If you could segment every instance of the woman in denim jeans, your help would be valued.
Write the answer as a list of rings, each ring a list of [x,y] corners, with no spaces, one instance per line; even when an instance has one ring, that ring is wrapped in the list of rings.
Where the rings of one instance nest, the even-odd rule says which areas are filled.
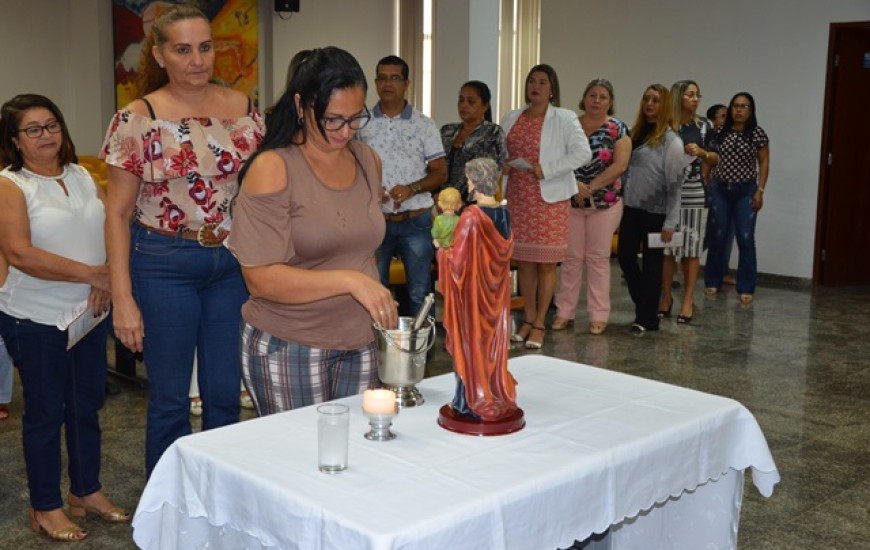
[[[238,190],[238,173],[262,141],[263,121],[244,94],[210,83],[216,59],[209,20],[196,8],[174,5],[154,20],[140,60],[141,97],[114,115],[101,153],[109,165],[106,240],[112,283],[114,332],[120,341],[132,351],[143,351],[149,382],[145,467],[149,477],[162,454],[176,439],[191,432],[188,395],[195,352],[198,364],[198,381],[203,402],[202,429],[211,429],[239,421],[240,365],[237,352],[241,307],[248,295],[237,260],[222,244],[229,228],[230,206]]]
[[[752,302],[756,284],[757,268],[755,241],[754,237],[757,213],[762,207],[769,169],[769,138],[757,122],[754,98],[748,93],[742,92],[735,95],[731,100],[724,125],[715,130],[714,138],[719,148],[719,164],[713,169],[711,187],[711,214],[714,230],[711,236],[705,272],[706,294],[712,296],[719,291],[728,260],[725,256],[729,226],[734,223],[739,253],[736,288],[742,303],[747,304]]]

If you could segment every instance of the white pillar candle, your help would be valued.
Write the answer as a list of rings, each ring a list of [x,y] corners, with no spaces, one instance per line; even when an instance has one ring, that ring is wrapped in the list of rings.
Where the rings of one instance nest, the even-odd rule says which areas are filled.
[[[374,390],[366,390],[363,395],[363,411],[367,413],[378,414],[387,414],[396,412],[396,394],[394,391],[385,389],[376,389]]]

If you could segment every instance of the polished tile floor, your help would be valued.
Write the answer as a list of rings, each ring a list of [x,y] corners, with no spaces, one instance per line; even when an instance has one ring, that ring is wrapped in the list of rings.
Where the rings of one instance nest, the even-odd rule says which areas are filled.
[[[637,337],[628,333],[633,308],[615,267],[611,324],[602,337],[585,333],[585,318],[578,318],[577,328],[548,334],[541,353],[684,386],[737,399],[755,414],[768,440],[783,480],[769,500],[761,497],[748,479],[740,525],[739,548],[753,550],[870,550],[870,329],[870,288],[813,289],[780,281],[762,281],[754,305],[742,306],[732,288],[711,299],[696,291],[695,320],[683,327],[668,319],[659,332]],[[117,503],[134,507],[144,485],[143,456],[146,391],[132,384],[115,380],[117,393],[109,396],[103,413],[103,485]],[[0,424],[0,549],[58,548],[57,544],[29,532],[26,515],[28,503],[20,439],[21,393],[17,386],[9,420]],[[91,533],[81,548],[108,549],[134,548],[129,525],[109,525],[91,517],[81,524]],[[433,373],[445,372],[451,364],[439,344],[430,366]]]

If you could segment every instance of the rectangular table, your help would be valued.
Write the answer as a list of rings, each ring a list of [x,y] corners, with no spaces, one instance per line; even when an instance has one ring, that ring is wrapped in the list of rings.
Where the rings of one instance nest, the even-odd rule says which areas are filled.
[[[452,433],[437,426],[438,408],[451,400],[455,386],[453,374],[423,380],[418,386],[427,403],[400,411],[392,427],[398,438],[387,443],[364,440],[368,425],[361,411],[361,395],[341,400],[351,406],[349,470],[334,476],[317,471],[316,407],[307,407],[181,438],[162,457],[145,489],[134,518],[134,540],[145,549],[238,548],[417,550],[468,549],[553,550],[611,528],[610,544],[615,548],[735,548],[745,469],[751,468],[753,482],[763,495],[770,496],[779,476],[762,432],[749,410],[733,400],[615,372],[541,356],[527,356],[511,360],[508,366],[518,381],[518,405],[525,410],[526,428],[507,436],[475,437]]]

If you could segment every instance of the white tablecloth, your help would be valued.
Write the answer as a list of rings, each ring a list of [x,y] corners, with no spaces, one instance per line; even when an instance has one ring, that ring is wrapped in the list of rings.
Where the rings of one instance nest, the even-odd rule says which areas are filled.
[[[734,400],[588,366],[540,356],[527,356],[509,361],[510,369],[518,381],[518,404],[525,410],[526,428],[512,435],[477,438],[449,432],[436,425],[437,409],[451,400],[454,388],[453,374],[423,380],[418,386],[427,401],[422,407],[403,409],[393,422],[397,440],[375,443],[362,438],[369,425],[360,410],[361,396],[344,399],[352,410],[348,470],[335,476],[317,471],[316,407],[308,407],[182,438],[165,452],[145,489],[134,518],[134,540],[145,549],[242,548],[416,550],[473,549],[552,550],[613,527],[614,548],[735,548],[744,470],[751,467],[754,485],[769,497],[780,478],[763,435],[751,412]]]

